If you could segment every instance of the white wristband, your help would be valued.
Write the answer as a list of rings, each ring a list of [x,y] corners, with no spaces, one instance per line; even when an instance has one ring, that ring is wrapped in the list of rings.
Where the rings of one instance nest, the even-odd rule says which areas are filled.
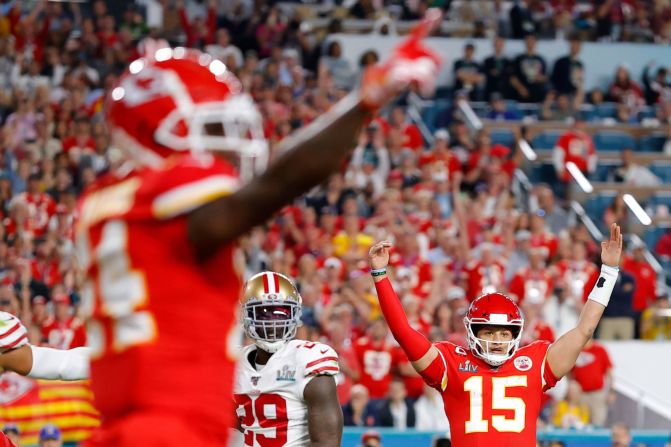
[[[619,270],[617,267],[613,267],[603,264],[601,267],[601,271],[596,283],[589,295],[588,299],[592,300],[604,306],[607,306],[616,281],[617,281]]]

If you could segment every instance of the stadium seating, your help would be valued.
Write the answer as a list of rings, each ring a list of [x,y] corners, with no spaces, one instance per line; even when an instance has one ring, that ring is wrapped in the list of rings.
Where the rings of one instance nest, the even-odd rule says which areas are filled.
[[[642,137],[639,141],[638,147],[636,149],[643,152],[661,152],[666,141],[666,135],[656,133]]]
[[[601,191],[596,195],[588,198],[584,205],[585,210],[588,214],[595,222],[600,223],[605,210],[613,201],[617,194],[617,191]]]
[[[620,151],[626,148],[634,149],[637,146],[636,141],[631,135],[623,132],[613,131],[599,131],[593,137],[595,146],[598,151]]]
[[[594,182],[605,182],[610,180],[611,174],[621,163],[616,161],[602,161],[597,164],[596,169],[594,173],[591,178]]]
[[[549,150],[553,149],[559,136],[565,131],[562,130],[546,130],[532,138],[532,147],[536,150]]]
[[[665,183],[671,182],[671,163],[657,162],[650,166],[651,171],[661,179]]]
[[[514,134],[511,130],[507,129],[492,129],[490,132],[490,136],[492,144],[501,144],[512,148],[515,143],[515,138]]]

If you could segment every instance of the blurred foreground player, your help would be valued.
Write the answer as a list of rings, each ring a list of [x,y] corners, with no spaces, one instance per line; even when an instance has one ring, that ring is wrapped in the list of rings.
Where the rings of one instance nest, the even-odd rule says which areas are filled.
[[[107,119],[114,145],[125,151],[127,161],[94,183],[81,199],[77,236],[78,257],[88,278],[82,296],[84,313],[90,317],[88,339],[93,352],[91,376],[96,405],[102,416],[102,426],[87,442],[87,446],[226,446],[226,427],[232,425],[232,389],[235,355],[230,344],[235,341],[236,313],[240,287],[239,270],[235,261],[235,239],[338,169],[356,142],[360,129],[374,112],[414,81],[425,91],[432,89],[439,61],[420,41],[441,18],[432,10],[413,34],[393,52],[392,59],[365,74],[362,86],[310,125],[281,143],[278,159],[263,172],[267,151],[260,115],[250,98],[240,92],[240,84],[221,62],[199,52],[182,48],[162,48],[146,53],[153,55],[132,62],[108,100]]]
[[[3,433],[0,432],[0,447],[16,447],[14,443]]]
[[[382,311],[394,336],[408,356],[413,366],[428,384],[442,393],[446,415],[449,419],[452,443],[457,447],[536,447],[536,423],[541,407],[541,395],[572,369],[582,349],[591,338],[606,307],[618,275],[618,268],[622,247],[622,236],[618,225],[612,224],[609,240],[602,243],[602,266],[600,275],[582,310],[577,326],[551,344],[545,341],[537,341],[519,349],[524,321],[521,311],[511,299],[501,293],[489,293],[481,296],[472,302],[464,320],[468,335],[469,348],[465,349],[448,342],[431,343],[410,326],[386,273],[391,243],[383,242],[374,245],[370,250],[370,262]]]
[[[244,434],[246,446],[321,447],[336,447],[340,445],[343,423],[342,411],[337,397],[335,377],[339,371],[337,353],[330,347],[321,343],[294,339],[301,315],[301,298],[293,282],[283,275],[273,272],[262,272],[249,279],[243,288],[242,301],[242,320],[246,335],[255,342],[244,348],[237,366],[235,390],[239,428]]]

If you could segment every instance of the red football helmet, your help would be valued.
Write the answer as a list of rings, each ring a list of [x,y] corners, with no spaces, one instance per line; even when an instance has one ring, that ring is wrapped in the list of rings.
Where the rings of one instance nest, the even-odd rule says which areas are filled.
[[[493,366],[499,366],[512,357],[519,346],[524,320],[521,310],[509,297],[500,293],[487,293],[477,298],[472,302],[464,319],[464,323],[466,327],[469,347],[474,354]],[[488,344],[493,342],[475,337],[479,327],[484,325],[507,326],[512,330],[513,336],[512,341],[496,342],[496,344],[507,344],[503,354],[491,353]]]
[[[268,147],[264,136],[261,116],[251,98],[241,92],[241,84],[222,62],[205,53],[190,49],[148,46],[151,56],[138,59],[132,62],[118,84],[111,92],[107,108],[107,119],[115,146],[127,152],[130,159],[142,165],[159,166],[169,156],[177,152],[202,153],[207,150],[224,151],[235,154],[238,158],[240,173],[244,177],[263,170],[267,161]]]

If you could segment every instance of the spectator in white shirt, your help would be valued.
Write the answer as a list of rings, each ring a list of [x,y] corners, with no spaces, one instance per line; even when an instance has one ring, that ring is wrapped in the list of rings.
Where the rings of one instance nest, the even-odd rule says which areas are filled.
[[[416,418],[415,428],[419,430],[443,430],[448,431],[450,427],[449,422],[445,414],[443,406],[443,401],[439,392],[425,384],[423,394],[419,398],[414,405]]]
[[[205,46],[205,51],[218,60],[225,61],[232,55],[237,66],[237,68],[242,68],[244,61],[241,50],[236,46],[231,44],[230,32],[225,28],[221,28],[216,31],[216,43]]]
[[[661,184],[661,180],[651,172],[649,168],[636,164],[633,160],[633,151],[629,148],[625,148],[622,152],[621,159],[623,165],[616,169],[614,173],[614,179],[616,182],[620,182],[634,186],[656,186]]]

